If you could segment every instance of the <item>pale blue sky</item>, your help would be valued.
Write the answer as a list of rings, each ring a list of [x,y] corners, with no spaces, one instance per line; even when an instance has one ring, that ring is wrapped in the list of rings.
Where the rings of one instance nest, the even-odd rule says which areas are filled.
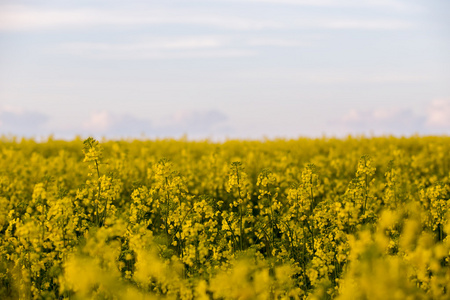
[[[243,138],[317,136],[342,136],[348,134],[450,134],[450,0],[292,0],[116,1],[112,0],[86,1],[42,1],[0,0],[0,133],[41,137],[49,134],[69,138],[76,134],[115,137],[138,137],[143,133],[149,137],[178,137],[185,133],[192,138]]]

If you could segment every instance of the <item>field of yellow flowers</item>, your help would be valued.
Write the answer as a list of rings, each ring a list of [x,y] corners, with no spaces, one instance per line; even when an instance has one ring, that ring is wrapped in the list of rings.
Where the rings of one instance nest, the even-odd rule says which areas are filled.
[[[4,137],[0,141],[0,299],[450,299],[450,293],[450,187],[450,137],[368,138],[361,137],[254,141],[232,140],[220,143],[181,140],[125,141],[97,141],[93,139],[66,141],[49,139],[45,142]]]

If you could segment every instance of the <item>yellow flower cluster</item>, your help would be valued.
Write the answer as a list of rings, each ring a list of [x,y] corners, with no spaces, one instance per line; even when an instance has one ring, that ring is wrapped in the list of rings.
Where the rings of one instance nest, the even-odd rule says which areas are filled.
[[[4,138],[0,139],[0,299],[450,299],[450,137],[375,138],[349,137],[345,139],[315,139],[213,142],[176,140],[134,141],[106,141],[101,144],[93,138],[83,140],[38,142]]]

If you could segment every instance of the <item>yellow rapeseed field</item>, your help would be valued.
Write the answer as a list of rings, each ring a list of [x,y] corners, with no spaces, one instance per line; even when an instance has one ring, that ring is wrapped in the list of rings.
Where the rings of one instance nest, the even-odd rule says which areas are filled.
[[[45,142],[23,139],[1,138],[0,144],[0,299],[450,299],[450,220],[450,137],[405,137],[361,137],[254,141],[234,140],[218,143],[208,141],[166,140],[97,141],[93,139],[66,141],[49,139]]]

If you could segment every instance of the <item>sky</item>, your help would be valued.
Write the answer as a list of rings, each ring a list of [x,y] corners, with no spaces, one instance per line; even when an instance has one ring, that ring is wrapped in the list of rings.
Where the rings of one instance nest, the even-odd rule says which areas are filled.
[[[450,0],[440,0],[166,0],[162,1],[74,0],[43,1],[39,0],[0,0],[0,135],[44,138],[50,135],[69,140],[77,135],[112,138],[158,138],[187,136],[192,139],[243,139],[284,138],[359,135],[450,135]]]

